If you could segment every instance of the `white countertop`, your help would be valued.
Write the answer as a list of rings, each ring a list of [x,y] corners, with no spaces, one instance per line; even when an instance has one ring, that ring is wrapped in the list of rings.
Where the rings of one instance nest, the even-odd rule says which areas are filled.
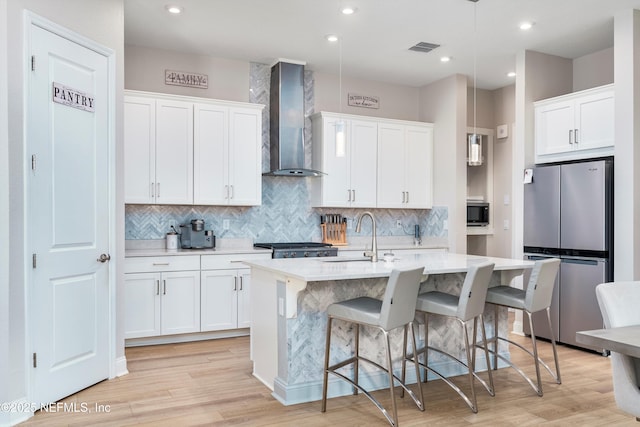
[[[469,266],[475,264],[486,261],[495,262],[495,270],[517,270],[530,268],[535,264],[531,261],[440,252],[434,253],[421,253],[402,255],[397,256],[393,262],[389,263],[382,261],[375,263],[368,261],[351,261],[331,262],[346,258],[336,257],[297,259],[274,259],[246,261],[247,265],[307,282],[314,281],[342,280],[366,278],[388,277],[394,268],[407,268],[413,266],[424,266],[426,274],[440,274],[466,272]]]
[[[134,249],[125,249],[125,258],[134,257],[172,256],[204,255],[246,254],[265,253],[269,254],[273,251],[269,249],[255,249],[251,247],[249,248],[235,248],[193,249],[180,249],[172,251],[162,248]]]

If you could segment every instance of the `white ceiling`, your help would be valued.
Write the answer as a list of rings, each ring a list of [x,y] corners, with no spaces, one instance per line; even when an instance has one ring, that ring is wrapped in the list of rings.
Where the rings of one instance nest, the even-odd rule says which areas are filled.
[[[506,76],[506,72],[515,70],[516,53],[526,49],[569,58],[575,58],[613,46],[613,17],[619,12],[640,7],[640,0],[480,0],[476,3],[465,0],[125,0],[125,43],[218,57],[270,64],[281,58],[305,61],[307,69],[336,75],[342,63],[342,75],[352,77],[419,87],[456,73],[472,77],[476,58],[477,86],[488,90],[510,85],[514,80]],[[409,51],[408,48],[421,41],[441,44],[439,48],[427,54]],[[172,16],[164,10],[167,4],[177,4],[184,8],[182,15]],[[326,34],[337,34],[341,36],[342,61],[340,61],[340,46],[326,41]],[[349,4],[357,7],[357,12],[349,17],[340,13],[341,6]],[[528,33],[519,29],[519,23],[525,19],[536,23]],[[440,63],[440,57],[446,55],[453,57],[449,63]]]

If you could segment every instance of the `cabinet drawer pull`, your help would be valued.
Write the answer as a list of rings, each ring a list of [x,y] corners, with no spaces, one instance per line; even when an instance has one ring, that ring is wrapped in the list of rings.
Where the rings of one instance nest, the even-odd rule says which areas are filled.
[[[168,262],[155,262],[151,264],[154,266],[167,266],[171,264]]]
[[[156,295],[160,295],[160,280],[157,280],[156,283],[157,287],[156,285]]]
[[[240,260],[232,260],[228,262],[232,263],[241,263],[244,261]]]

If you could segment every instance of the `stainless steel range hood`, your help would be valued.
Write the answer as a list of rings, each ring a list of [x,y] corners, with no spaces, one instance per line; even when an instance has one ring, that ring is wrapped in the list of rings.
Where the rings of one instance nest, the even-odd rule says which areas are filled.
[[[304,168],[305,150],[304,125],[305,118],[304,111],[304,65],[280,61],[271,67],[270,98],[270,165],[271,171],[263,175],[275,176],[317,177],[324,173]]]

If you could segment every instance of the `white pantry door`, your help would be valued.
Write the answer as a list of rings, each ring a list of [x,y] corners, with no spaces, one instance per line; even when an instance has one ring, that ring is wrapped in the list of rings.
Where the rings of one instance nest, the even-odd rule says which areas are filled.
[[[27,128],[27,155],[31,164],[28,180],[27,243],[34,255],[29,286],[30,303],[29,307],[32,368],[31,399],[37,403],[54,402],[109,377],[109,263],[97,260],[102,255],[108,258],[110,221],[109,202],[109,144],[111,128],[109,122],[110,107],[109,62],[108,57],[33,24],[30,31],[33,68],[28,75]],[[56,90],[60,103],[53,102]]]

